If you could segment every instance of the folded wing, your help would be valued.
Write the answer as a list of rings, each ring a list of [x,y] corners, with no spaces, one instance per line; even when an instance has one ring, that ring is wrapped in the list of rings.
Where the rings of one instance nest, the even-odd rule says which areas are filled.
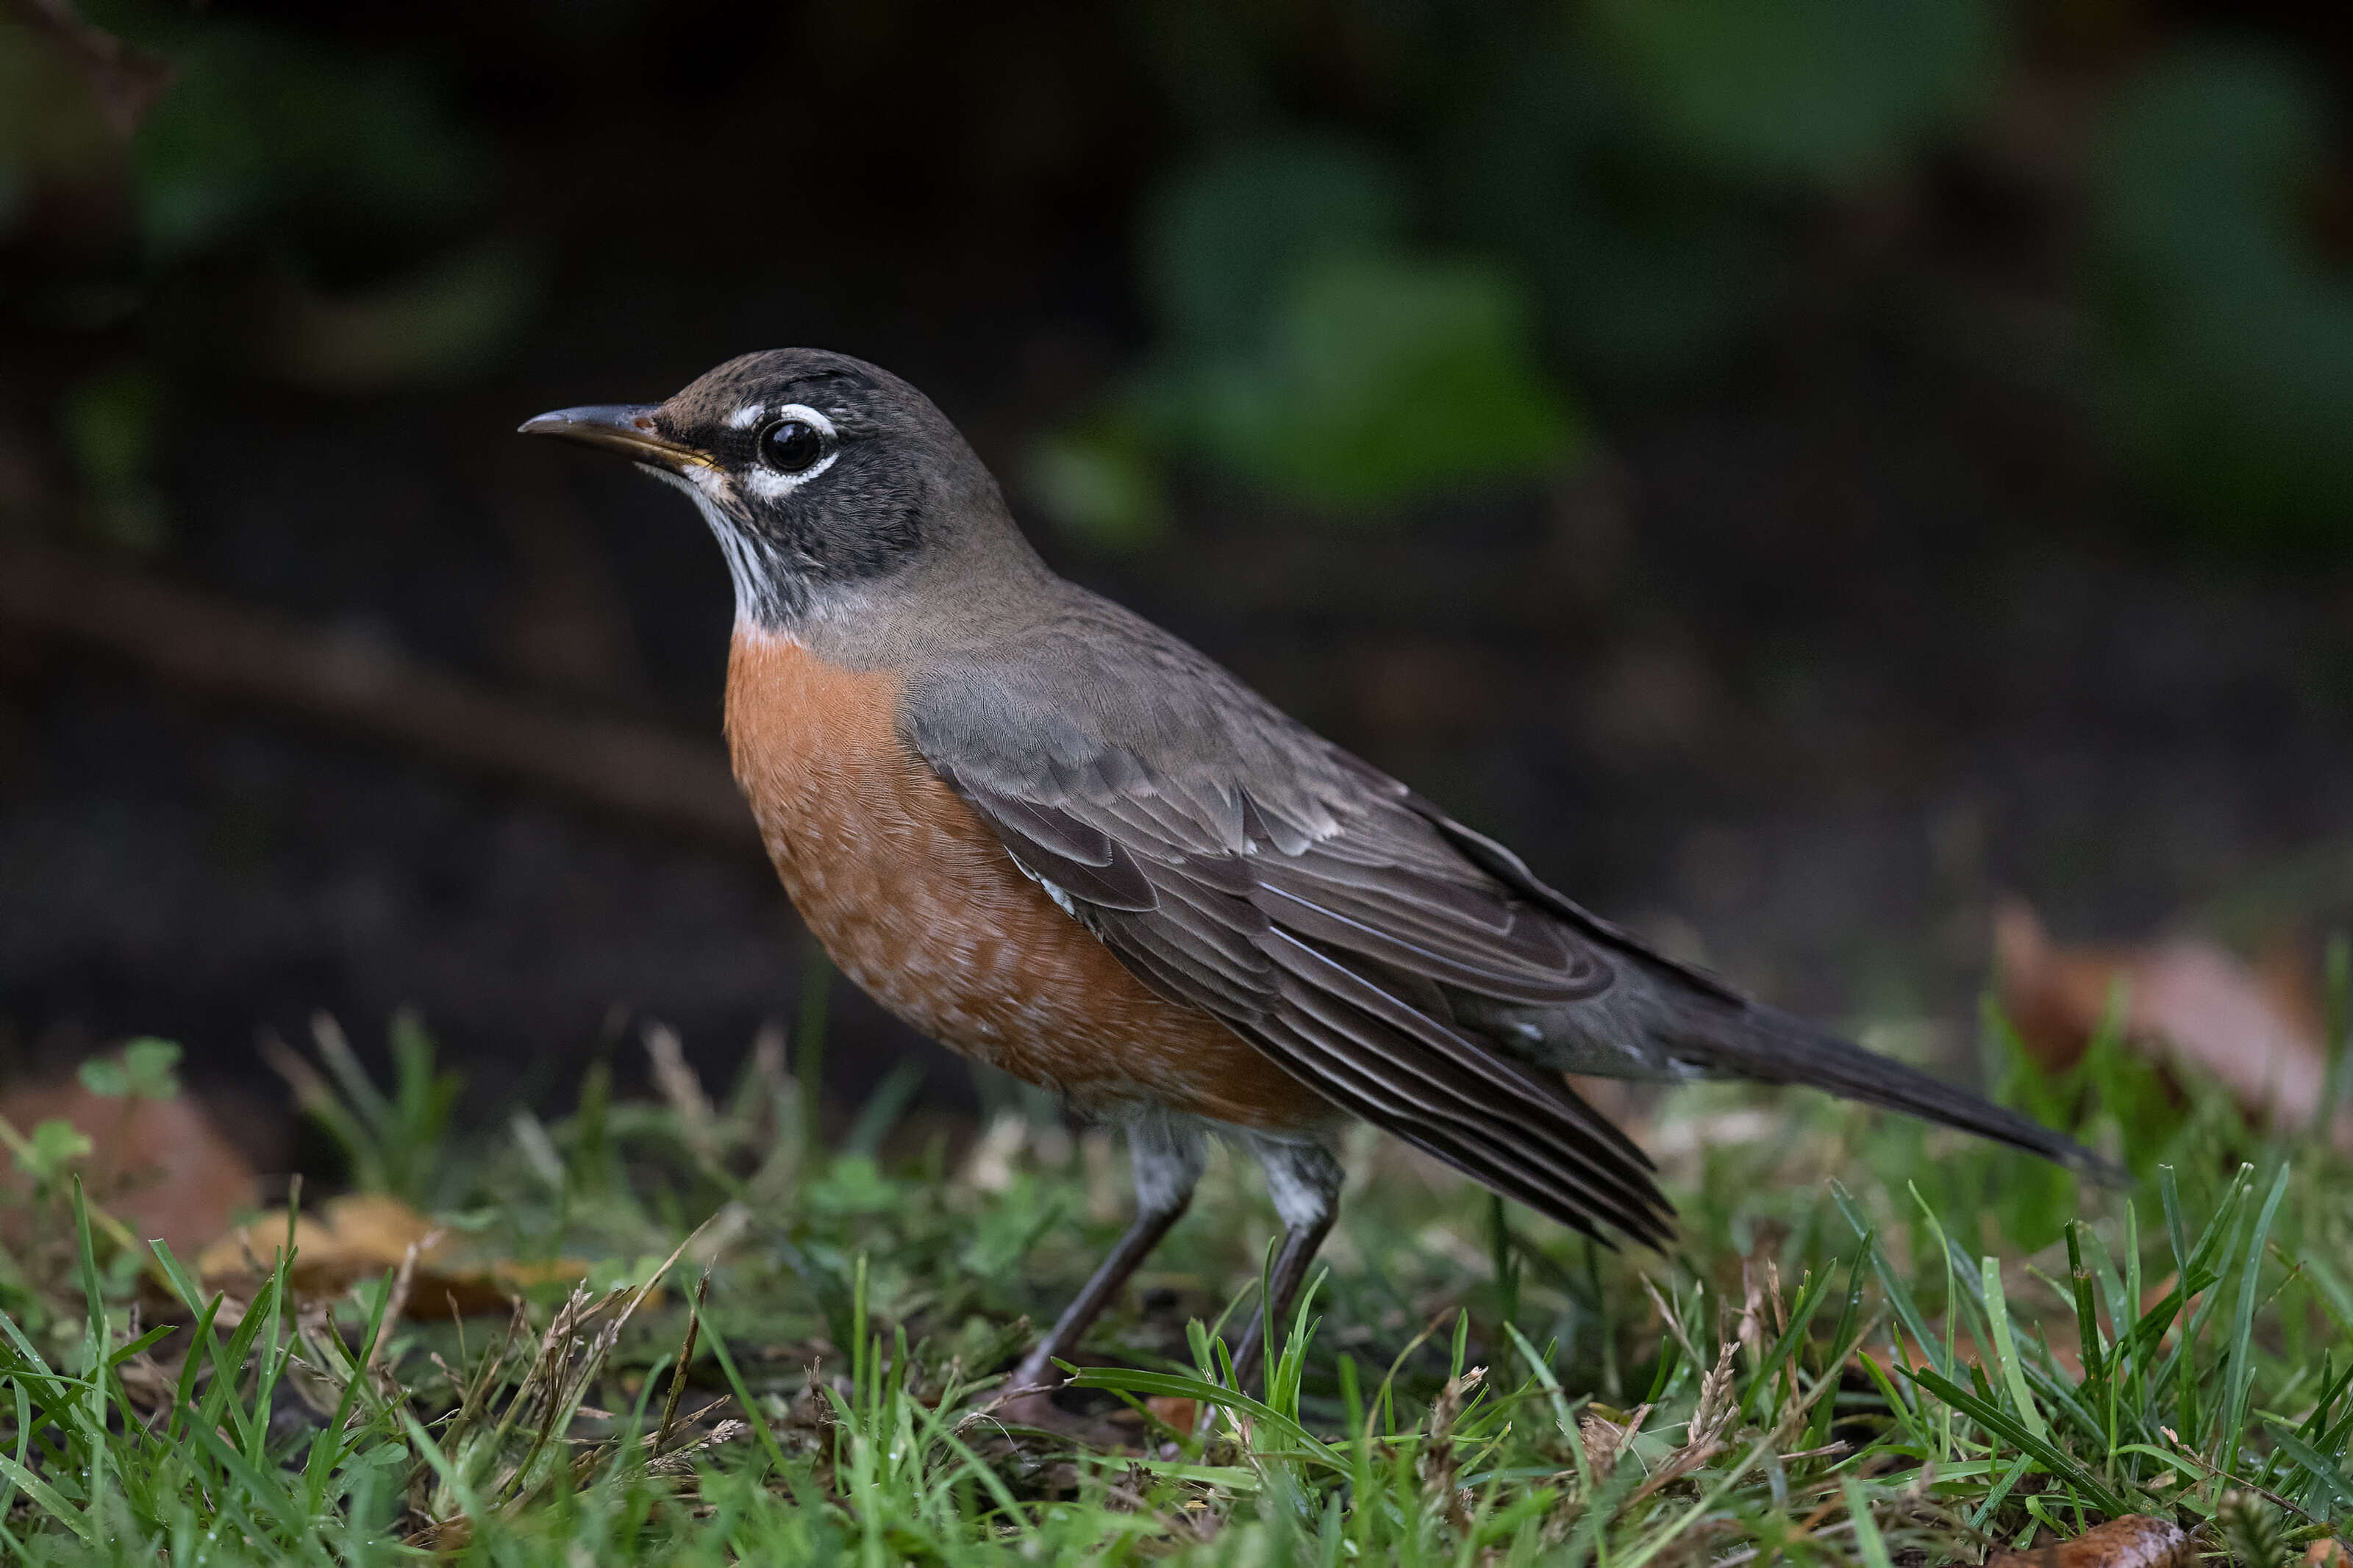
[[[1614,983],[1607,955],[1469,860],[1410,805],[1406,791],[1301,731],[1283,737],[1282,767],[1249,768],[1254,724],[1283,722],[1264,710],[1238,716],[1237,766],[1201,765],[1181,776],[1112,740],[1067,731],[1047,735],[1033,754],[1008,755],[999,725],[957,721],[976,704],[940,700],[910,704],[909,740],[997,834],[1010,854],[1158,994],[1215,1016],[1326,1098],[1503,1194],[1588,1234],[1664,1241],[1672,1215],[1645,1155],[1555,1074],[1504,1055],[1453,1021],[1449,992],[1541,1005],[1597,996]]]

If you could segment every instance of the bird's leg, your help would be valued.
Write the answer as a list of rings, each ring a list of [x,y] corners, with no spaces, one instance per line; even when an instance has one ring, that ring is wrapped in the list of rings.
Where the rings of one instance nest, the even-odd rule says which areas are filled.
[[[1009,1392],[1058,1384],[1062,1376],[1052,1362],[1073,1352],[1093,1321],[1187,1209],[1203,1167],[1203,1142],[1198,1131],[1172,1126],[1166,1117],[1153,1116],[1139,1120],[1128,1129],[1137,1204],[1136,1219],[1047,1334],[1023,1360],[1006,1386]]]
[[[1293,1305],[1315,1256],[1335,1222],[1344,1173],[1335,1157],[1321,1144],[1256,1138],[1250,1142],[1264,1170],[1271,1196],[1286,1228],[1259,1310],[1248,1326],[1234,1358],[1237,1390],[1246,1390],[1257,1376],[1263,1360],[1271,1322],[1278,1332],[1288,1333]]]
[[[1179,1195],[1173,1206],[1159,1210],[1140,1210],[1136,1218],[1082,1290],[1015,1371],[1008,1387],[1019,1388],[1060,1384],[1063,1374],[1051,1363],[1069,1355],[1112,1299],[1179,1218],[1190,1195]]]

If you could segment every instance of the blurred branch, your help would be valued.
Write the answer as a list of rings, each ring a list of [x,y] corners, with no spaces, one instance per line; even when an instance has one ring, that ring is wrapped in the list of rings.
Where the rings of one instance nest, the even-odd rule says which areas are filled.
[[[638,721],[555,711],[415,662],[382,644],[319,629],[211,595],[46,548],[0,545],[0,624],[122,658],[159,679],[202,695],[250,702],[341,725],[455,766],[506,778],[625,818],[729,848],[752,848],[759,839],[720,749]]]
[[[58,42],[88,79],[99,106],[111,130],[126,139],[135,132],[146,113],[169,88],[175,73],[171,63],[137,49],[81,18],[67,0],[16,0],[13,8],[32,25]]]

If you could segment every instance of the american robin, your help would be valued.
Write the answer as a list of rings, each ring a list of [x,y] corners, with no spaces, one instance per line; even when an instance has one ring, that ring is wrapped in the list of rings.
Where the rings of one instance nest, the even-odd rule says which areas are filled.
[[[1588,1235],[1662,1243],[1672,1214],[1643,1152],[1574,1092],[1564,1074],[1799,1083],[1939,1121],[2081,1167],[2092,1158],[2055,1132],[1752,999],[1709,973],[1664,955],[1539,880],[1513,852],[1290,718],[1177,637],[1053,574],[1021,535],[990,472],[929,399],[889,373],[837,353],[786,349],[733,359],[660,405],[576,407],[537,416],[521,427],[617,451],[692,499],[727,556],[736,601],[724,713],[733,766],[789,897],[838,965],[888,1008],[950,1047],[1059,1092],[1081,1110],[1124,1127],[1137,1190],[1134,1223],[1015,1375],[1039,1386],[1186,1208],[1214,1133],[1257,1156],[1285,1230],[1262,1306],[1234,1358],[1247,1380],[1332,1224],[1342,1180],[1335,1136],[1352,1118],[1370,1121],[1499,1193]]]

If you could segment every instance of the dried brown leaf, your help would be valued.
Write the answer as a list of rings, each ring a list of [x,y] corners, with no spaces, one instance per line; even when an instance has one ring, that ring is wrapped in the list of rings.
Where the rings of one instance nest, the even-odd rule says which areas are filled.
[[[1167,1395],[1149,1396],[1145,1402],[1145,1408],[1154,1418],[1171,1429],[1181,1434],[1194,1431],[1201,1416],[1198,1402],[1193,1398]]]
[[[14,1089],[0,1098],[0,1116],[26,1131],[52,1119],[69,1121],[91,1141],[92,1150],[77,1166],[93,1201],[104,1204],[139,1240],[162,1239],[183,1256],[219,1235],[237,1212],[255,1202],[256,1173],[242,1152],[219,1130],[201,1103],[185,1093],[172,1099],[98,1096],[76,1080]],[[20,1245],[26,1214],[19,1205],[0,1203],[0,1240]],[[0,1199],[21,1193],[29,1183],[22,1173],[0,1163]]]
[[[1989,1559],[1986,1568],[2194,1568],[2199,1557],[2187,1534],[2174,1522],[2145,1515],[2127,1515],[2099,1525],[2069,1541],[2048,1542],[2026,1552],[1998,1553]]]
[[[2327,1074],[2321,1028],[2309,979],[2288,964],[2259,971],[2211,942],[2184,937],[2137,948],[2066,947],[2052,942],[2030,907],[2011,901],[1996,915],[1995,940],[2002,1006],[2029,1050],[2047,1067],[2064,1068],[2076,1061],[2101,1027],[2119,987],[2125,995],[2124,1032],[2126,1041],[2167,1067],[2192,1069],[2220,1081],[2250,1113],[2279,1125],[2307,1125],[2317,1113]],[[2332,1131],[2339,1146],[2353,1147],[2353,1117],[2340,1116]]]
[[[360,1279],[379,1278],[387,1268],[404,1271],[417,1299],[463,1313],[507,1310],[517,1292],[544,1283],[578,1281],[587,1274],[586,1263],[567,1258],[536,1262],[478,1258],[451,1242],[425,1217],[398,1199],[379,1193],[342,1196],[296,1218],[292,1234],[297,1255],[289,1276],[298,1295],[337,1295]],[[282,1210],[267,1213],[218,1237],[199,1254],[197,1270],[207,1286],[242,1294],[271,1268],[288,1236],[288,1215]]]

